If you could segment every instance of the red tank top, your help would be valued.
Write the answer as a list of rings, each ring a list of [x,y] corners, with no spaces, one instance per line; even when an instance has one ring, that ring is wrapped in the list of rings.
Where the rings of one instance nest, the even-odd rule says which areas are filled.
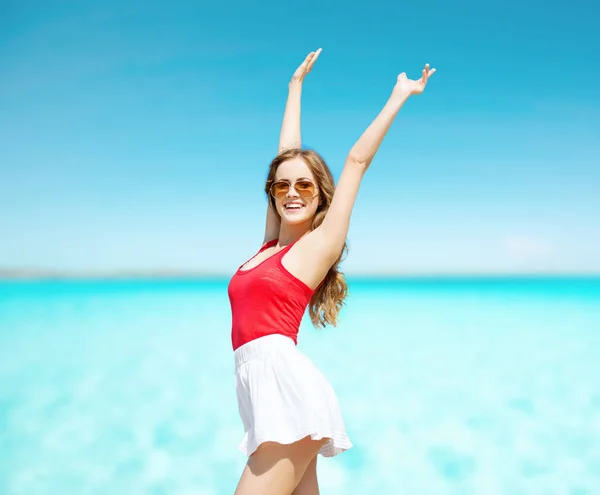
[[[242,264],[229,282],[228,293],[232,311],[232,344],[234,350],[246,343],[263,336],[274,334],[280,334],[291,337],[296,344],[300,323],[314,291],[303,282],[289,272],[283,265],[281,259],[295,243],[292,243],[254,267],[242,271]],[[279,241],[275,239],[264,244],[255,256],[266,249],[275,245]]]

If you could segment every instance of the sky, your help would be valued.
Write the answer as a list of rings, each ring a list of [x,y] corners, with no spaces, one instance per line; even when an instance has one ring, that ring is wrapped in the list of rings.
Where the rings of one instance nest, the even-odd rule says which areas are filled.
[[[423,94],[410,99],[402,109],[362,182],[348,234],[349,255],[342,267],[349,274],[600,273],[600,113],[597,8],[589,2],[422,2],[188,2],[122,1],[56,2],[0,0],[0,269],[46,269],[76,272],[171,270],[227,275],[257,251],[263,239],[266,202],[263,191],[268,165],[276,152],[289,78],[307,53],[320,47],[324,50],[304,85],[302,113],[303,145],[322,153],[337,181],[349,150],[384,105],[400,72],[417,79],[425,62],[438,69]]]

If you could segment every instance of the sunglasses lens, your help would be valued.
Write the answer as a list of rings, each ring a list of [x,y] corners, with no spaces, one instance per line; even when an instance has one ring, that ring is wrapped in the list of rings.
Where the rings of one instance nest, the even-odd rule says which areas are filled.
[[[284,182],[275,182],[271,187],[271,192],[272,196],[276,198],[280,198],[286,194],[289,190],[289,184]]]
[[[314,193],[314,186],[311,182],[307,181],[299,181],[295,183],[295,188],[299,195],[305,197],[311,197]]]

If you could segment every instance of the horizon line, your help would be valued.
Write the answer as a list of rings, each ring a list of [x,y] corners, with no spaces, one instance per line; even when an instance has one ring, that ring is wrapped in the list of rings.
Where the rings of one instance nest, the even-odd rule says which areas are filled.
[[[70,281],[97,281],[155,280],[219,280],[230,279],[235,273],[182,270],[157,269],[153,270],[60,270],[38,269],[6,269],[0,268],[0,281],[22,280],[41,281],[57,280]],[[347,278],[360,279],[368,278],[375,279],[416,279],[441,278],[600,278],[600,271],[549,270],[527,271],[502,271],[498,270],[478,271],[409,271],[391,270],[383,272],[378,271],[368,272],[359,271],[343,272]]]

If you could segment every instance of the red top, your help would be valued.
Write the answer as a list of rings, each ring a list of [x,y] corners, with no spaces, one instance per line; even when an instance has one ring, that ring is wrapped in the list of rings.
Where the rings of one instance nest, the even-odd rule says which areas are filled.
[[[314,292],[310,287],[289,272],[283,265],[281,260],[294,243],[292,243],[251,269],[242,270],[241,265],[230,281],[228,291],[232,312],[232,342],[234,350],[248,342],[263,336],[274,334],[280,334],[291,337],[296,344],[300,324],[304,313]],[[264,244],[255,256],[266,249],[275,245],[279,240],[275,239]]]

